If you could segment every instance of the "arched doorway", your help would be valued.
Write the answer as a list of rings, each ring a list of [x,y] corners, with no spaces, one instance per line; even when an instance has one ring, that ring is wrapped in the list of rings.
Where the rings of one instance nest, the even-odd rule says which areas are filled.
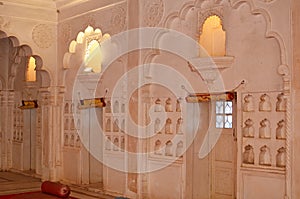
[[[33,55],[32,50],[29,45],[19,45],[18,39],[12,36],[8,37],[3,31],[0,40],[1,44],[0,47],[3,54],[1,58],[2,65],[1,66],[1,78],[3,82],[1,90],[3,97],[0,108],[2,113],[1,123],[0,127],[3,139],[1,139],[1,154],[2,152],[1,167],[2,170],[11,170],[21,172],[26,172],[33,175],[42,176],[42,151],[45,146],[43,146],[42,137],[46,134],[47,128],[43,128],[42,120],[41,118],[43,114],[41,101],[44,90],[50,86],[50,78],[48,73],[42,69],[42,60],[39,56]]]

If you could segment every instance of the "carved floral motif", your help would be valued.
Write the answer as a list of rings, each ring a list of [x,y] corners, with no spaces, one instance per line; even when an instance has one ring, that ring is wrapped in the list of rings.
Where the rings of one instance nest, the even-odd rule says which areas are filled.
[[[70,24],[64,24],[62,27],[62,39],[64,43],[67,43],[69,41],[71,34],[71,28]]]
[[[157,26],[160,22],[163,16],[164,10],[164,4],[162,0],[147,0],[144,5],[145,5],[144,10],[145,12],[144,17],[144,21],[146,25],[152,27]]]
[[[116,33],[120,32],[124,30],[126,26],[126,12],[124,8],[122,7],[116,7],[112,10],[111,23],[111,28],[112,33]]]
[[[54,31],[49,25],[43,24],[37,24],[33,29],[32,34],[32,38],[36,45],[41,48],[50,48],[53,43],[55,38],[54,37]]]

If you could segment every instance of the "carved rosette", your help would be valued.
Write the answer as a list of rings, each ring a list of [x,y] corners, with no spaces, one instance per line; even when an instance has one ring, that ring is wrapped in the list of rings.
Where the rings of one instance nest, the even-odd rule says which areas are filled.
[[[144,5],[144,21],[147,26],[153,27],[158,25],[162,19],[164,11],[164,4],[162,0],[147,0]]]
[[[52,29],[49,25],[43,24],[38,24],[33,28],[32,37],[33,40],[38,47],[43,48],[50,48],[53,43],[55,38],[54,37],[54,32],[53,27]]]
[[[124,8],[119,6],[120,7],[116,7],[112,10],[111,23],[111,28],[112,34],[120,32],[124,30],[125,30],[126,26],[126,10]]]

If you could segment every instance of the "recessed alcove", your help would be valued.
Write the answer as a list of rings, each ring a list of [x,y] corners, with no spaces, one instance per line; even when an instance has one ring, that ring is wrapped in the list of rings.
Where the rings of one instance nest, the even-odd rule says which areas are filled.
[[[216,57],[221,57],[225,56],[226,52],[225,53],[226,45],[225,47],[226,41],[226,34],[224,30],[223,31],[222,21],[220,17],[216,15],[212,15],[208,17],[207,17],[203,24],[202,29],[202,30],[199,41],[200,44],[205,50],[206,51],[200,50],[200,57],[205,57],[209,56]]]
[[[26,73],[26,81],[32,82],[36,81],[36,62],[35,58],[31,56],[30,58],[29,56],[28,63]]]

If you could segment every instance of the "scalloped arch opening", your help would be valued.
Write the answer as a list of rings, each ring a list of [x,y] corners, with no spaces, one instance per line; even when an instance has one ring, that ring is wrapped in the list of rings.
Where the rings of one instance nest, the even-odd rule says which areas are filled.
[[[222,24],[222,22],[219,16],[215,15],[212,15],[207,18],[206,19],[203,25],[201,34],[199,40],[200,45],[208,52],[204,53],[200,50],[200,57],[204,57],[208,56],[219,57],[225,56],[226,52],[225,53],[226,45],[226,33],[223,29]]]
[[[102,34],[102,32],[99,28],[95,29],[91,26],[88,26],[84,31],[80,31],[77,35],[76,40],[73,40],[69,45],[69,51],[64,56],[64,68],[70,68],[71,66],[72,60],[76,62],[77,65],[84,66],[83,72],[88,73],[92,72],[93,73],[100,73],[102,70],[102,63],[104,56],[101,47],[101,43],[111,38],[108,33]]]

